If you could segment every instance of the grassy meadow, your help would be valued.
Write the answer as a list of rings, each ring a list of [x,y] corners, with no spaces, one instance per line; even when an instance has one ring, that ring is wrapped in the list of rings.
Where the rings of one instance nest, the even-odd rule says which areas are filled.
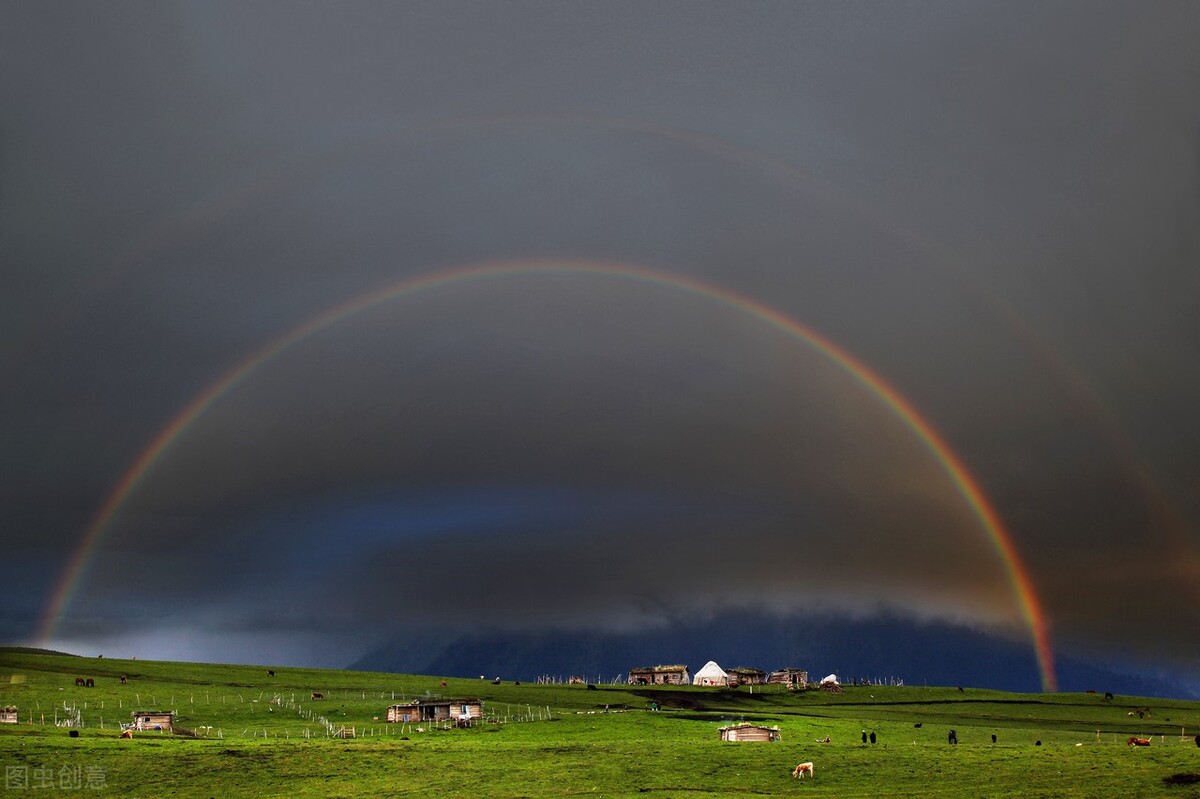
[[[715,689],[520,684],[440,677],[309,669],[139,661],[4,651],[0,653],[0,705],[18,706],[20,723],[0,725],[0,758],[5,770],[4,795],[239,796],[340,797],[415,795],[480,797],[805,795],[836,797],[1200,797],[1200,783],[1168,784],[1165,777],[1200,774],[1200,703],[1119,696],[1110,701],[1092,694],[1016,694],[967,688],[847,687],[843,695],[768,687]],[[470,729],[444,729],[428,724],[386,724],[386,708],[395,702],[435,696],[483,699],[488,720]],[[133,710],[176,710],[178,725],[198,736],[139,731],[131,741],[119,737]],[[718,727],[744,720],[779,727],[782,739],[775,743],[720,742]],[[815,763],[815,779],[793,780],[790,771],[801,760]],[[1128,736],[1152,737],[1150,747],[1127,747]],[[95,688],[76,687],[75,677],[94,678]],[[877,744],[862,743],[862,731],[876,733]],[[354,729],[354,738],[333,737],[342,727]],[[946,743],[951,728],[957,732],[958,746]],[[1144,719],[1127,713],[1149,709]]]

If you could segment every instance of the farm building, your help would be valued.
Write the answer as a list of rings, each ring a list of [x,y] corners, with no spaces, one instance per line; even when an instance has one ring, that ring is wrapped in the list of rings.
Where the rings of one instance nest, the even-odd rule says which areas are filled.
[[[690,678],[686,665],[660,665],[658,666],[630,669],[629,674],[629,683],[637,685],[648,684],[688,685]]]
[[[727,671],[729,685],[733,686],[742,685],[760,685],[766,682],[766,673],[757,669],[746,667],[736,667]]]
[[[5,723],[14,724],[18,723],[18,708],[14,706],[7,706],[0,709],[0,723]]]
[[[778,727],[769,727],[747,723],[742,723],[718,729],[721,741],[758,741],[767,742],[781,740],[780,732]]]
[[[431,700],[427,699],[389,706],[387,713],[387,723],[455,721],[471,724],[483,717],[483,702],[479,699],[441,699]]]
[[[175,711],[139,711],[131,713],[133,720],[131,727],[137,730],[155,730],[167,732],[173,732],[175,716]]]
[[[692,684],[696,686],[727,686],[729,683],[729,676],[720,666],[713,661],[710,661],[696,673],[693,679]]]
[[[771,673],[768,678],[768,683],[773,684],[785,684],[792,687],[799,688],[806,688],[808,684],[808,676],[806,671],[793,668],[784,668]]]

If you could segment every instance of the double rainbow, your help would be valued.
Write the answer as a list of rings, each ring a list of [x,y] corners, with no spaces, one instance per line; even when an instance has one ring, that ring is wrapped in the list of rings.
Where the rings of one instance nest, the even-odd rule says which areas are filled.
[[[576,275],[632,281],[686,293],[737,310],[813,348],[879,399],[916,437],[937,461],[979,522],[1001,560],[1031,639],[1044,691],[1058,690],[1047,622],[1028,571],[1020,559],[1010,533],[968,469],[927,420],[889,383],[849,352],[802,323],[769,306],[731,290],[697,279],[629,264],[575,260],[528,260],[484,263],[443,270],[403,280],[349,300],[327,310],[260,347],[197,395],[160,431],[127,470],[94,517],[68,563],[39,622],[37,637],[43,645],[49,644],[81,583],[91,560],[110,525],[137,487],[178,437],[214,403],[252,375],[261,366],[323,329],[381,304],[423,292],[459,284],[521,276]]]

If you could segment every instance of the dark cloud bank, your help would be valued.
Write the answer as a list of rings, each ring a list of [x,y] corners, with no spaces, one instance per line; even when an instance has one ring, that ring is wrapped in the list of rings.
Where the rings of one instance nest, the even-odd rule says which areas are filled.
[[[463,264],[534,258],[625,262],[731,289],[806,324],[874,368],[938,430],[993,503],[1043,603],[1066,687],[1101,688],[1115,670],[1139,674],[1149,691],[1195,690],[1200,669],[1200,442],[1193,416],[1200,403],[1200,11],[1187,3],[689,4],[424,3],[308,5],[35,3],[0,9],[0,435],[0,536],[13,576],[0,587],[0,636],[29,642],[73,551],[126,470],[186,404],[261,346],[329,308],[420,274]],[[623,668],[660,658],[900,673],[907,678],[1030,687],[1038,676],[1006,565],[944,470],[887,405],[818,352],[744,311],[675,289],[605,276],[511,277],[452,285],[382,304],[319,332],[253,371],[176,437],[111,521],[51,645],[164,657],[519,673]]]

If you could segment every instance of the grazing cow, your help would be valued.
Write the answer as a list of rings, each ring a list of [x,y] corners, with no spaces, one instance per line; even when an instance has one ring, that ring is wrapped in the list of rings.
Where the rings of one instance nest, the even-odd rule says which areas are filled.
[[[268,670],[267,673],[269,677],[275,677],[275,671],[273,670]]]
[[[1094,695],[1098,692],[1094,689],[1090,689],[1086,691],[1087,694]]]
[[[868,738],[867,734],[865,730],[863,730],[861,734],[861,740],[863,744],[867,743]]]
[[[133,731],[128,729],[123,731],[120,737],[123,739],[132,739],[133,735]]]
[[[961,693],[965,693],[965,692],[962,686],[957,686],[957,691]]]
[[[956,731],[953,729],[951,729],[948,734],[948,743],[952,745],[957,745],[958,741]]]
[[[1132,736],[1127,739],[1127,746],[1137,746],[1142,747],[1151,745],[1151,741],[1145,738],[1141,738],[1134,736]]]
[[[493,679],[492,684],[495,685],[500,685],[502,680],[498,677],[497,677]]]
[[[75,685],[78,687],[83,687],[85,684],[85,679],[82,677],[77,677],[75,680]]]
[[[992,735],[991,733],[991,740],[993,744],[997,744],[997,735],[993,733]]]
[[[1042,746],[1042,742],[1040,740],[1036,740],[1038,741],[1035,741],[1035,746]]]
[[[312,700],[323,700],[324,698],[323,693],[314,691],[311,695]]]
[[[95,687],[95,682],[93,678],[87,678],[86,680],[85,687]]]
[[[447,682],[445,679],[441,679],[439,683],[440,687],[447,687]]]
[[[803,778],[806,773],[809,778],[814,778],[814,764],[811,762],[805,762],[803,763],[799,763],[793,771],[792,776],[798,779]]]
[[[1106,692],[1104,698],[1107,700],[1112,700],[1114,699],[1114,695],[1110,692]]]
[[[869,736],[871,744],[875,745],[876,741],[876,734],[873,730]]]
[[[75,738],[79,737],[79,731],[75,729],[71,729],[68,734],[70,738]]]
[[[120,684],[125,685],[127,684],[128,680],[127,675],[121,675],[120,680]]]
[[[588,683],[586,687],[587,690],[598,690],[596,685]]]
[[[916,729],[922,728],[923,724],[924,723],[918,722],[913,725]]]

